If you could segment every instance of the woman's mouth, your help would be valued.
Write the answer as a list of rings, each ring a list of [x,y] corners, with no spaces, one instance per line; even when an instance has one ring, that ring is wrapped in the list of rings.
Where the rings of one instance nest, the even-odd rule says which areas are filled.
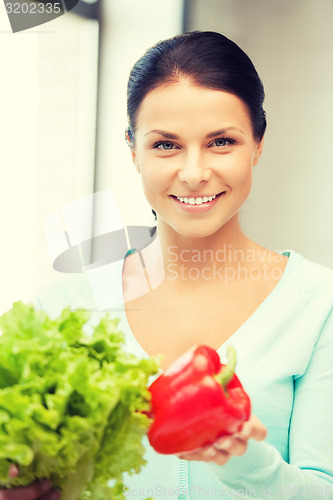
[[[182,203],[188,204],[191,205],[200,205],[209,202],[222,195],[225,191],[224,191],[214,195],[203,196],[197,197],[178,197],[174,195],[171,195],[172,197],[177,199],[178,200]]]
[[[170,195],[176,202],[178,204],[184,209],[191,211],[198,211],[207,210],[214,206],[217,201],[225,192],[224,191],[214,195],[205,195],[197,197],[179,197],[174,195]]]

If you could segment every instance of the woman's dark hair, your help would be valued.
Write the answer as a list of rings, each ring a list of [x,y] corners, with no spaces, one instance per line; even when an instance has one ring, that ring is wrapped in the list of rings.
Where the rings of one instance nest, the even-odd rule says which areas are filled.
[[[254,137],[259,141],[263,137],[266,127],[265,111],[263,110],[264,92],[263,85],[255,68],[250,59],[240,47],[223,35],[212,31],[193,31],[159,42],[147,51],[136,63],[133,67],[129,77],[127,92],[127,109],[129,126],[127,130],[130,143],[133,147],[135,140],[136,121],[139,108],[146,95],[161,84],[177,82],[181,77],[188,77],[200,86],[228,92],[241,98],[248,108],[251,118]]]

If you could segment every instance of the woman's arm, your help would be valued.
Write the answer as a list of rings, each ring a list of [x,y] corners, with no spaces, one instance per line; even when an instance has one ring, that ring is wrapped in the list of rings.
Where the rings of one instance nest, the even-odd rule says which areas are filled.
[[[305,498],[320,498],[329,500],[333,499],[333,427],[332,423],[333,405],[333,312],[331,312],[321,331],[313,351],[311,359],[304,374],[294,380],[294,401],[289,430],[289,463],[285,462],[275,447],[260,441],[265,438],[265,429],[259,420],[254,417],[245,425],[243,432],[229,440],[229,447],[221,450],[217,444],[191,454],[181,454],[180,457],[187,460],[198,460],[205,461],[220,483],[225,492],[235,497],[243,497],[246,491],[253,496],[291,499],[296,497]],[[219,441],[223,445],[226,441],[226,437]],[[300,337],[300,350],[302,340]]]
[[[211,462],[207,465],[223,485],[231,489],[234,495],[234,490],[256,490],[257,497],[262,494],[262,487],[272,498],[318,497],[329,500],[333,499],[333,427],[332,423],[333,405],[333,313],[332,310],[321,331],[313,351],[311,359],[304,374],[294,380],[294,401],[289,430],[289,463],[285,462],[278,451],[274,447],[263,442],[249,440],[246,453],[241,456],[234,456],[223,466]],[[300,337],[300,350],[302,341]]]

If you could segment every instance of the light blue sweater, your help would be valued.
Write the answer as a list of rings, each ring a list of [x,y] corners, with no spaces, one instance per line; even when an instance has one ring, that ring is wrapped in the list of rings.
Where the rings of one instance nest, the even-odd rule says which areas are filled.
[[[253,412],[268,429],[268,437],[262,442],[250,440],[247,452],[241,457],[233,456],[224,467],[211,463],[180,460],[174,456],[166,456],[155,453],[146,440],[146,458],[148,462],[139,475],[125,477],[125,496],[132,498],[162,497],[199,500],[206,497],[237,498],[269,498],[273,499],[314,498],[333,500],[333,270],[309,261],[294,251],[282,252],[290,257],[281,280],[250,318],[218,350],[223,362],[228,343],[232,344],[237,350],[237,374],[251,399]],[[140,356],[148,356],[136,340],[127,321],[122,298],[122,261],[115,266],[101,268],[88,277],[81,277],[69,280],[70,285],[42,297],[39,305],[51,314],[58,314],[65,305],[108,309],[108,299],[114,308],[114,315],[120,318],[119,328],[125,333],[128,350]]]

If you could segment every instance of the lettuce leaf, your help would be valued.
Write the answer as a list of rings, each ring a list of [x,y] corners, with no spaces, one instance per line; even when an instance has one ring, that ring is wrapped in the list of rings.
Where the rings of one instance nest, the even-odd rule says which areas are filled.
[[[26,485],[46,476],[51,479],[54,486],[62,488],[62,500],[103,500],[121,497],[121,481],[123,472],[138,473],[145,462],[143,456],[145,450],[141,441],[149,426],[150,421],[146,413],[150,408],[150,394],[147,387],[149,377],[157,373],[159,361],[155,358],[140,359],[124,350],[124,335],[117,329],[118,319],[106,314],[90,333],[85,330],[90,317],[89,311],[64,309],[60,317],[53,320],[43,312],[35,309],[33,305],[16,302],[10,310],[0,317],[0,432],[0,487],[13,487]],[[20,473],[16,478],[8,478],[9,467],[13,463],[19,467]]]

